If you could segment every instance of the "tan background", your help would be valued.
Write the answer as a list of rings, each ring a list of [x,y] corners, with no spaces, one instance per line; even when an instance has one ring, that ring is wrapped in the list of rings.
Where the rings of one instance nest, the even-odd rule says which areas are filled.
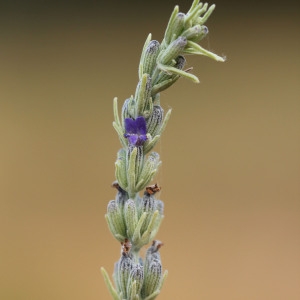
[[[137,69],[141,48],[148,33],[152,32],[154,38],[161,40],[168,17],[176,3],[186,13],[191,1],[165,1],[163,7],[154,1],[118,1],[111,3],[84,1],[77,3],[45,1],[2,1],[0,37],[0,300],[53,300],[110,299],[98,268],[103,265],[111,273],[120,251],[118,243],[111,237],[104,220],[107,202],[115,196],[110,184],[114,179],[114,163],[119,144],[112,126],[112,98],[117,95],[121,102],[134,92],[137,81]],[[159,197],[165,202],[165,219],[157,238],[165,242],[161,252],[164,266],[170,274],[159,299],[252,300],[295,300],[300,298],[300,180],[299,23],[299,9],[294,3],[285,3],[280,6],[273,2],[257,8],[253,3],[217,1],[217,8],[208,23],[210,34],[201,45],[229,57],[225,64],[215,62],[205,57],[188,57],[188,66],[192,66],[202,82],[199,86],[183,79],[161,96],[164,109],[173,108],[172,118],[158,147],[163,163],[156,181],[164,187]]]

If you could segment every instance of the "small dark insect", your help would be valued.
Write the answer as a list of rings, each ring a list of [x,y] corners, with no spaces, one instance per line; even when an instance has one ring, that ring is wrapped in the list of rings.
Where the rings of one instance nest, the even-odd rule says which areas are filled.
[[[161,189],[162,188],[157,186],[159,185],[155,184],[154,185],[148,186],[146,188],[146,193],[148,193],[150,195],[156,194],[155,193],[160,191]]]

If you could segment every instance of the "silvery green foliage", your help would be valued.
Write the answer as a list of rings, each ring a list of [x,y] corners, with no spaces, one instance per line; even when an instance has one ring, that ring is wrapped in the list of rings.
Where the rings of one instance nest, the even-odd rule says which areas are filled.
[[[170,18],[162,43],[151,39],[151,33],[147,38],[142,51],[138,70],[139,80],[134,95],[125,100],[120,115],[118,105],[117,98],[114,99],[114,120],[113,125],[118,135],[121,145],[115,164],[115,171],[116,181],[113,185],[117,190],[116,198],[108,202],[106,218],[109,229],[116,240],[121,243],[121,257],[115,264],[113,276],[114,280],[113,286],[106,271],[102,268],[105,281],[112,297],[116,300],[151,300],[157,298],[168,272],[163,273],[161,259],[159,252],[162,243],[154,240],[164,216],[164,203],[154,195],[161,189],[156,185],[149,185],[157,172],[161,162],[158,152],[152,151],[164,131],[171,114],[171,109],[165,113],[160,103],[160,92],[170,87],[182,76],[195,82],[199,82],[198,78],[190,72],[192,68],[183,70],[186,63],[185,54],[192,54],[204,55],[219,61],[225,61],[222,57],[202,48],[198,43],[208,34],[208,28],[204,25],[216,5],[209,6],[195,0],[187,14],[180,13],[177,5]],[[153,241],[143,260],[140,256],[140,248]]]
[[[156,298],[160,292],[162,286],[167,276],[167,270],[163,274],[160,256],[158,251],[162,244],[160,241],[153,241],[152,245],[147,249],[145,260],[139,259],[138,261],[136,258],[131,252],[127,252],[128,249],[122,251],[120,259],[115,263],[113,276],[115,287],[112,284],[106,271],[102,267],[102,271],[105,281],[114,300],[121,300],[125,299],[136,300],[142,299],[147,300],[151,300]]]
[[[137,252],[145,245],[149,243],[155,236],[158,230],[164,216],[163,213],[163,202],[156,199],[154,193],[152,194],[145,192],[142,198],[138,196],[134,199],[128,198],[127,193],[118,186],[118,192],[115,200],[109,202],[106,216],[105,216],[110,230],[114,237],[120,242],[127,240],[131,241],[132,246],[132,251]],[[127,199],[125,203],[123,199]]]

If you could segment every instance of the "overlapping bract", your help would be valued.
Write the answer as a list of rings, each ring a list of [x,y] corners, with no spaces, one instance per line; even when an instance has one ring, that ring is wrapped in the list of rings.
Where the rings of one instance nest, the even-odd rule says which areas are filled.
[[[143,246],[147,244],[155,237],[164,216],[163,212],[164,210],[164,205],[162,201],[156,199],[154,194],[144,193],[143,197],[138,197],[134,199],[129,198],[127,192],[118,187],[119,190],[115,200],[111,200],[108,204],[106,218],[110,230],[114,237],[120,242],[124,242],[124,240],[129,240],[132,245],[132,251],[138,252]]]
[[[120,259],[115,263],[113,279],[114,279],[115,287],[113,285],[105,269],[101,269],[108,287],[114,300],[126,299],[133,300],[138,300],[142,299],[147,300],[154,300],[160,292],[162,286],[167,276],[167,270],[163,274],[159,251],[161,244],[159,241],[153,241],[152,245],[148,248],[144,262],[136,261],[134,257],[131,253],[122,253]]]

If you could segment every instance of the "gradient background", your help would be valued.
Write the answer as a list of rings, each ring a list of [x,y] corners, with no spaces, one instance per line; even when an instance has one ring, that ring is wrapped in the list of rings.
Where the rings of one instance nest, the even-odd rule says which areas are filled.
[[[112,98],[118,95],[120,103],[136,90],[139,55],[148,33],[152,32],[154,38],[160,40],[173,7],[179,3],[182,12],[187,11],[192,1],[118,1],[0,1],[0,16],[0,246],[0,299],[21,300],[110,299],[99,270],[102,265],[112,274],[113,264],[119,257],[120,248],[109,232],[104,219],[107,204],[116,194],[109,186],[114,179],[114,162],[120,145],[112,126]],[[250,300],[295,300],[300,298],[300,172],[299,7],[290,1],[280,5],[270,1],[260,5],[243,1],[216,1],[217,8],[208,23],[210,34],[200,45],[228,58],[227,63],[218,63],[205,57],[188,57],[188,66],[194,66],[194,72],[200,79],[200,85],[182,79],[171,89],[161,94],[164,109],[173,108],[173,114],[161,142],[156,149],[161,155],[163,163],[156,181],[164,188],[159,196],[165,203],[165,219],[157,238],[166,243],[161,251],[164,267],[169,270],[169,276],[159,299]]]

